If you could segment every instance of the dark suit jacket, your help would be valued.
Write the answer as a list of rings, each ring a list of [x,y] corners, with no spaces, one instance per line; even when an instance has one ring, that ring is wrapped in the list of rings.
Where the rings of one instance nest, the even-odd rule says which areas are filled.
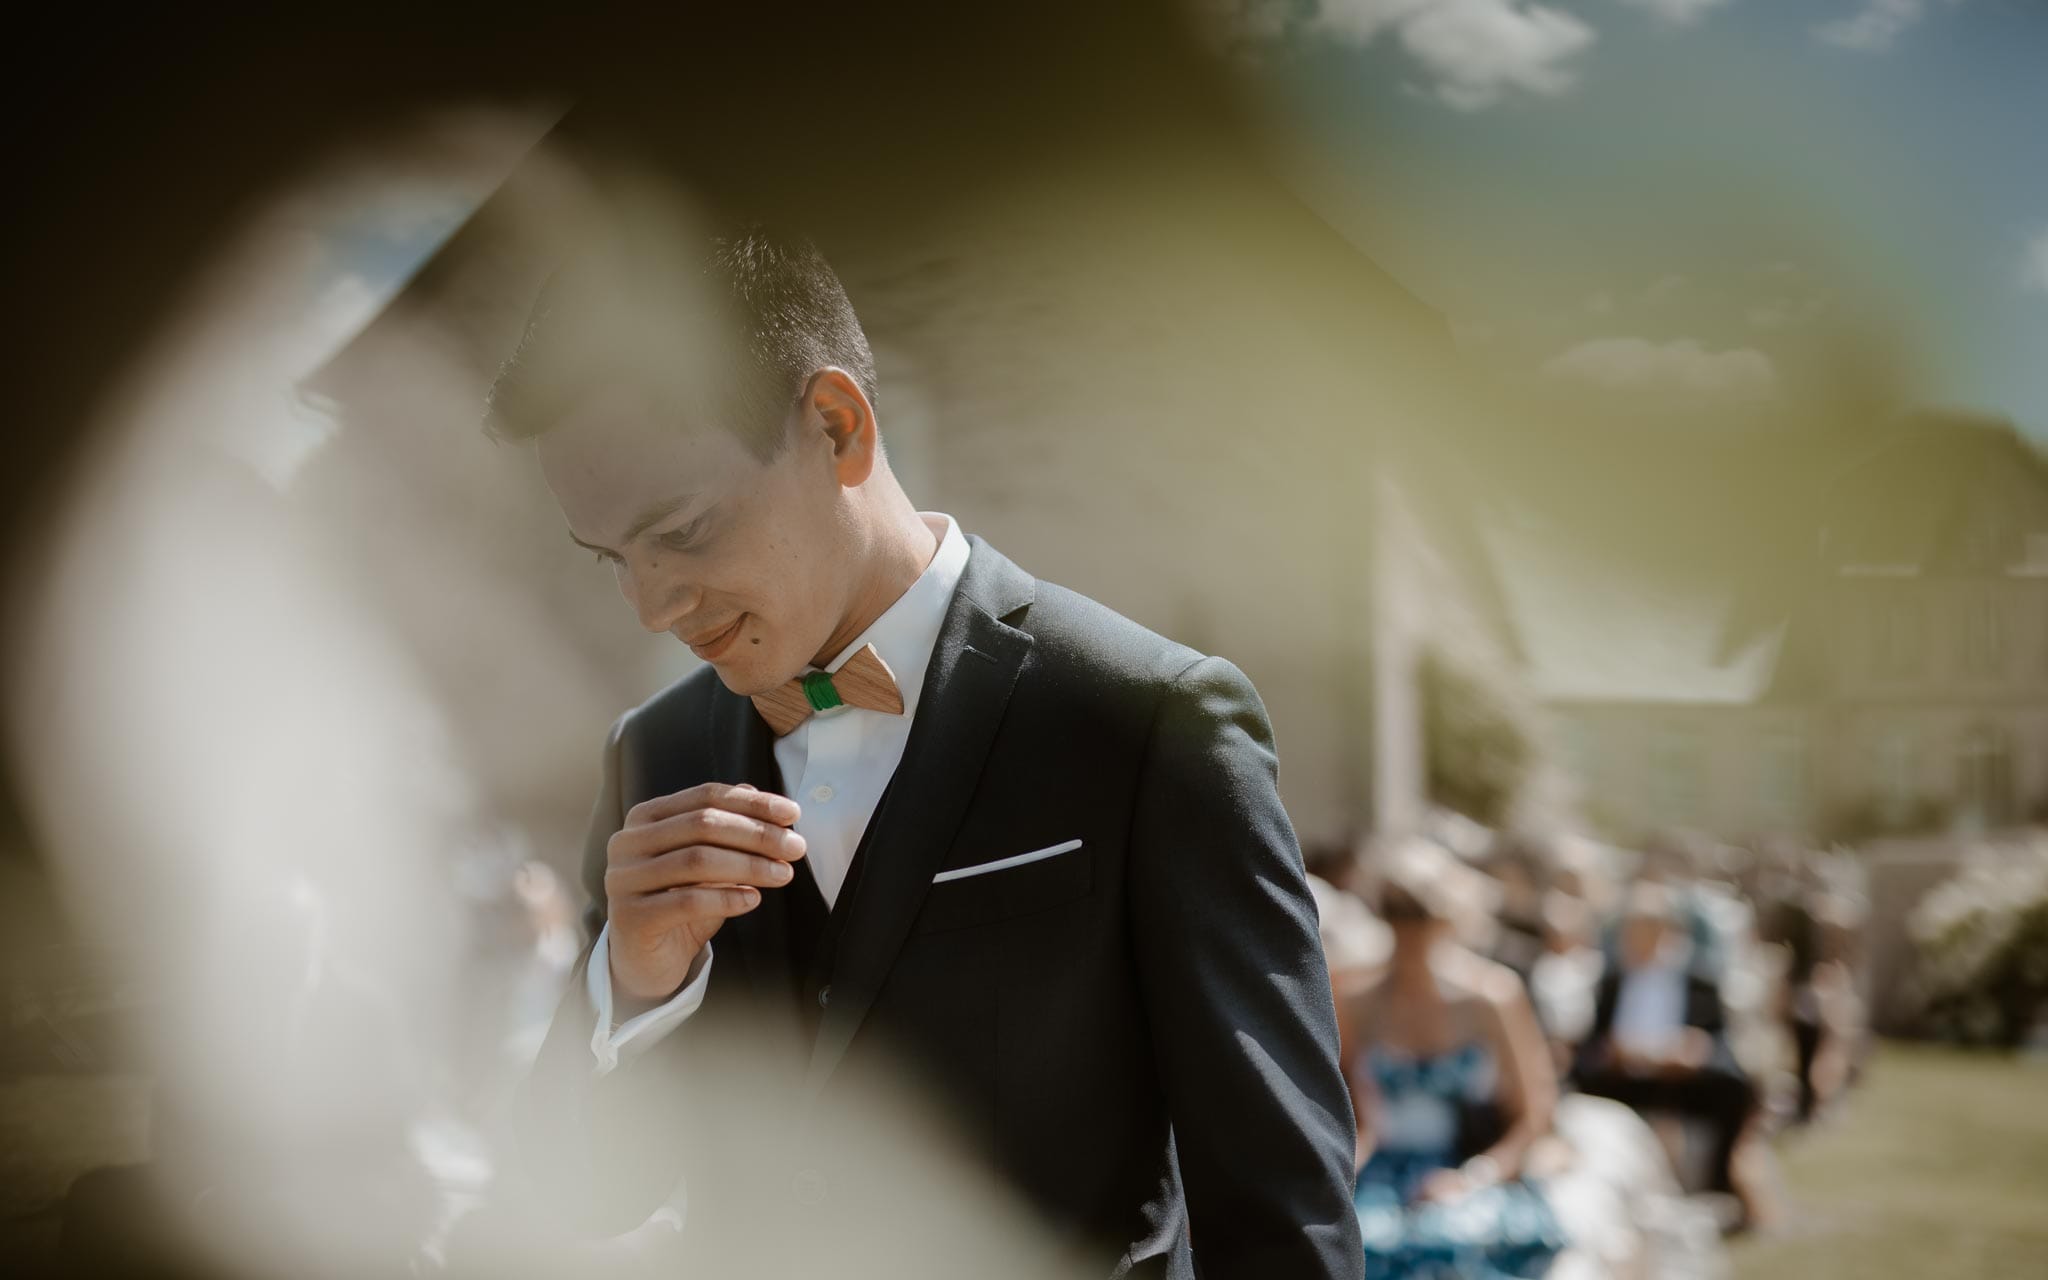
[[[1708,1070],[1739,1074],[1741,1070],[1727,1038],[1725,1010],[1717,984],[1697,973],[1687,973],[1684,1024],[1705,1031],[1713,1040],[1713,1051],[1706,1065]],[[1583,1079],[1604,1069],[1598,1057],[1610,1035],[1618,1001],[1623,971],[1618,965],[1610,965],[1597,985],[1595,1015],[1586,1040],[1580,1045],[1573,1075]]]
[[[1167,641],[1079,594],[1035,580],[978,537],[945,617],[904,757],[871,826],[826,983],[805,987],[789,973],[786,889],[721,927],[705,1003],[685,1025],[616,1071],[593,1081],[590,1011],[580,969],[531,1081],[527,1133],[546,1192],[600,1231],[633,1227],[685,1176],[691,1237],[745,1231],[726,1263],[747,1265],[816,1224],[821,1249],[873,1246],[879,1229],[904,1274],[991,1274],[992,1259],[966,1273],[928,1246],[939,1223],[990,1207],[941,1203],[985,1169],[1016,1198],[1064,1274],[1285,1278],[1361,1275],[1361,1247],[1350,1192],[1354,1133],[1316,917],[1295,836],[1279,799],[1270,729],[1258,695],[1234,665]],[[587,887],[600,913],[606,842],[635,802],[713,779],[783,790],[764,721],[705,668],[664,691],[614,725],[586,851]],[[965,1159],[897,1179],[869,1146],[918,1122],[878,1124],[870,1085],[901,1084],[938,1120],[911,1140]],[[934,874],[1080,839],[1077,851],[934,885]]]

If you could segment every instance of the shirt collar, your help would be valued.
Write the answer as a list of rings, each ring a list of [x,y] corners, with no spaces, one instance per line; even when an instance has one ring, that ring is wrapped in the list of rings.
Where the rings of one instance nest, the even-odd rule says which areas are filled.
[[[943,512],[917,513],[940,539],[931,562],[907,590],[836,656],[824,670],[836,671],[865,645],[871,644],[895,677],[904,703],[904,716],[914,716],[928,666],[953,595],[969,559],[970,547],[955,518]],[[834,714],[840,708],[820,714]]]

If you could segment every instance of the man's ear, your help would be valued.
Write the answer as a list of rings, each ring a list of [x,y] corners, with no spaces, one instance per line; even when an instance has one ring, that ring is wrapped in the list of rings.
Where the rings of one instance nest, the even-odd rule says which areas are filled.
[[[878,429],[872,406],[852,376],[837,367],[825,367],[814,374],[804,390],[801,407],[804,429],[819,431],[831,442],[835,473],[841,486],[855,487],[864,482],[872,473],[880,448]]]

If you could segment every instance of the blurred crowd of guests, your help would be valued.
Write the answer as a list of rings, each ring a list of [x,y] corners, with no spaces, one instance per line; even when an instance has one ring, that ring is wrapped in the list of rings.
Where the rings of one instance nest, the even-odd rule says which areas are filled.
[[[1358,1120],[1356,1203],[1372,1277],[1703,1280],[1726,1272],[1719,1238],[1728,1227],[1769,1223],[1779,1214],[1769,1139],[1778,1130],[1823,1117],[1853,1079],[1865,1035],[1855,977],[1861,917],[1852,864],[1794,848],[1739,849],[1677,834],[1631,852],[1574,837],[1492,833],[1447,816],[1409,839],[1307,849],[1338,1014],[1342,1060]],[[507,1274],[640,1266],[635,1239],[574,1246],[506,1230],[504,1216],[481,1211],[494,1197],[498,1119],[526,1071],[583,939],[574,890],[502,830],[454,861],[454,892],[462,901],[462,986],[437,1039],[405,1024],[394,1001],[320,959],[322,897],[307,887],[270,957],[283,956],[282,1024],[326,1031],[279,1062],[299,1081],[309,1053],[349,1075],[351,1107],[320,1129],[280,1128],[260,1114],[229,1124],[182,1124],[191,1088],[159,1087],[150,1166],[99,1169],[78,1180],[61,1211],[66,1256],[90,1274],[149,1274],[174,1239],[247,1239],[247,1222],[289,1216],[348,1232],[348,1241],[281,1236],[274,1248],[335,1250],[364,1262],[363,1271]],[[373,1169],[384,1218],[310,1212],[345,1195],[339,1180]],[[521,1267],[503,1265],[506,1238],[521,1241]],[[219,1219],[210,1232],[193,1226],[194,1205]]]
[[[1339,1015],[1343,1061],[1358,1120],[1356,1201],[1373,1276],[1496,1277],[1716,1274],[1720,1232],[1772,1223],[1780,1213],[1769,1135],[1821,1116],[1852,1080],[1865,1034],[1854,973],[1861,899],[1827,856],[1788,846],[1737,849],[1683,833],[1664,834],[1635,852],[1572,836],[1489,832],[1446,814],[1425,835],[1307,850]]]

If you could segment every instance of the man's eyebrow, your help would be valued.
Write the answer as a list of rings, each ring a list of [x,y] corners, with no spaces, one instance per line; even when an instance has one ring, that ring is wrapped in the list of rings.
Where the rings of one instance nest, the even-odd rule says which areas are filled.
[[[621,543],[629,544],[652,526],[688,505],[697,495],[686,493],[655,504],[644,511],[627,532]],[[585,542],[571,533],[571,539],[579,546],[594,552],[604,553],[610,549]]]

